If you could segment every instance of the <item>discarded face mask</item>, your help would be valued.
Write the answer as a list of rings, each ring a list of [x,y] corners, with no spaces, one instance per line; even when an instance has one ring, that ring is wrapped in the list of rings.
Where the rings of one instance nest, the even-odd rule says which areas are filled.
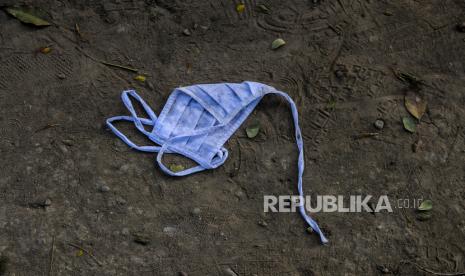
[[[123,102],[132,116],[118,116],[107,119],[107,126],[121,139],[132,148],[147,152],[159,152],[156,159],[161,169],[166,173],[173,176],[184,176],[207,169],[213,169],[223,164],[228,156],[228,151],[223,145],[239,127],[266,94],[277,94],[289,102],[294,120],[296,141],[299,150],[298,163],[298,187],[299,195],[303,197],[302,178],[304,167],[303,140],[298,122],[298,113],[294,102],[287,94],[267,85],[255,82],[204,84],[178,88],[172,92],[158,118],[144,100],[133,90],[123,91],[122,96]],[[134,143],[114,126],[113,122],[122,120],[133,122],[136,128],[152,141],[161,146],[139,146]],[[162,162],[163,153],[175,153],[180,154],[195,161],[198,165],[179,172],[175,172],[166,167]],[[318,225],[311,217],[306,214],[304,204],[300,204],[299,211],[305,220],[315,232],[319,234],[322,243],[328,242]],[[141,104],[149,118],[142,118],[137,115],[131,101],[130,96]],[[151,127],[150,131],[146,130],[145,126]]]

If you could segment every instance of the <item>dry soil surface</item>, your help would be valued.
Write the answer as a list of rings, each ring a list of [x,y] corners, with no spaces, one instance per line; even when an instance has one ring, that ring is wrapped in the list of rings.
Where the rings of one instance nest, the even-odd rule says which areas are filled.
[[[465,270],[465,193],[464,188],[465,128],[465,35],[455,26],[465,20],[465,2],[457,0],[399,0],[298,0],[278,1],[244,0],[244,12],[236,11],[239,0],[213,0],[3,1],[2,6],[17,4],[31,7],[53,26],[40,28],[24,25],[4,11],[0,11],[0,227],[0,269],[6,275],[177,275],[182,271],[189,275],[276,275],[280,276],[315,275],[377,275],[385,272],[400,275],[424,275],[422,268],[432,271],[454,273]],[[181,178],[168,177],[155,165],[154,155],[132,151],[103,126],[107,117],[128,113],[120,101],[121,90],[135,88],[158,114],[173,88],[199,83],[240,82],[246,80],[264,82],[290,94],[298,105],[306,152],[305,193],[309,195],[388,195],[394,206],[393,213],[317,213],[312,215],[328,234],[331,243],[322,247],[315,235],[307,233],[305,224],[297,213],[263,213],[263,195],[296,194],[297,154],[288,104],[268,95],[226,145],[231,155],[221,168]],[[410,116],[404,106],[404,95],[412,92],[427,101],[427,112],[417,124],[416,133],[403,130],[402,117]],[[413,205],[416,199],[432,199],[434,206],[429,220],[420,221]],[[100,60],[135,68],[148,75],[146,83],[135,80],[136,73],[105,65]],[[262,127],[256,139],[247,138],[244,128],[256,123]],[[288,44],[276,50],[271,50],[271,42],[282,37]],[[378,118],[385,122],[381,131],[372,125]],[[410,204],[410,208],[398,208],[398,198]],[[133,125],[125,124],[122,128],[136,136]],[[47,46],[52,49],[47,55],[36,50]]]

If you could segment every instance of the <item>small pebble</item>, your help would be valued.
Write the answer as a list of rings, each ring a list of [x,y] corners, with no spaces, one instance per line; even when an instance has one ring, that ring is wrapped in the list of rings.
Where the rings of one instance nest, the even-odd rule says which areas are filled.
[[[144,265],[145,264],[144,259],[136,256],[131,256],[130,259],[131,262],[135,264],[142,265]]]
[[[129,236],[130,232],[128,228],[123,228],[121,232],[123,236],[124,235],[127,236],[128,234]]]
[[[175,227],[168,226],[163,228],[163,232],[169,236],[171,236],[171,237],[175,235],[176,231],[177,231]]]
[[[66,154],[68,151],[68,150],[65,145],[61,144],[58,146],[59,148],[62,152],[62,153]]]
[[[123,165],[118,169],[122,172],[125,172],[129,171],[130,167],[129,164],[125,164]]]
[[[239,199],[244,199],[245,197],[245,193],[242,191],[237,191],[235,194],[235,196]]]
[[[386,274],[390,273],[390,270],[386,267],[383,265],[378,265],[377,268],[382,274]]]
[[[186,28],[186,29],[183,30],[183,34],[187,36],[190,36],[191,34],[190,30]]]
[[[378,119],[378,121],[377,119],[374,123],[375,128],[379,129],[380,130],[384,128],[384,124],[385,124],[383,120]]]
[[[47,207],[47,206],[51,206],[52,202],[51,200],[47,198],[44,202],[43,205]]]
[[[264,221],[259,221],[258,224],[259,225],[263,227],[267,227],[269,225]]]
[[[60,74],[57,74],[57,77],[60,79],[65,79],[66,77],[66,75],[62,73],[58,73]]]
[[[68,146],[72,146],[73,144],[73,140],[68,139],[64,139],[63,141],[62,139],[62,143]]]
[[[106,185],[103,185],[99,187],[99,191],[105,193],[105,192],[109,192],[110,191],[110,187]]]
[[[127,203],[125,199],[121,197],[118,197],[115,199],[117,203],[121,205],[125,205]]]
[[[185,272],[182,271],[177,274],[180,276],[187,276],[189,275]]]
[[[195,208],[192,210],[192,214],[195,215],[199,215],[201,213],[201,209],[199,208]]]
[[[238,276],[238,274],[234,272],[231,268],[226,268],[224,271],[227,276]]]

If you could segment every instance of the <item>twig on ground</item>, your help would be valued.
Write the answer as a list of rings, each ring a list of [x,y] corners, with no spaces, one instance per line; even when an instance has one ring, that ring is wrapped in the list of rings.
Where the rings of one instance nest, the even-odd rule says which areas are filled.
[[[37,133],[44,130],[55,127],[60,126],[60,124],[48,124],[34,131],[34,133]]]
[[[81,48],[76,46],[77,51],[78,50],[86,56],[96,62],[98,62],[104,65],[108,66],[122,69],[133,72],[137,73],[139,70],[134,68],[121,65],[100,60],[88,54],[82,49]]]

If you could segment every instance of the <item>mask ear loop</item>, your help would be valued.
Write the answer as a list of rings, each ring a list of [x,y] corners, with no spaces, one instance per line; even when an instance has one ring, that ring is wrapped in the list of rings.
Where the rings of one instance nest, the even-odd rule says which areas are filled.
[[[167,152],[168,148],[170,144],[169,142],[165,142],[158,153],[156,159],[157,162],[162,171],[163,171],[169,175],[174,176],[184,176],[205,170],[206,168],[201,165],[198,165],[181,171],[175,172],[166,167],[162,162],[162,158],[164,153]]]
[[[112,130],[114,134],[118,137],[130,147],[136,149],[140,151],[149,152],[158,152],[161,148],[162,147],[156,146],[140,146],[136,144],[133,142],[113,125],[114,120],[115,121],[126,121],[135,122],[135,118],[130,116],[117,116],[107,119],[106,123],[108,127]],[[143,118],[142,118],[138,121],[144,125],[148,125],[153,126],[153,122],[147,119]]]
[[[149,117],[153,124],[151,125],[155,125],[154,124],[157,119],[157,117],[153,111],[145,101],[133,90],[128,90],[123,92],[121,96],[121,97],[124,104],[130,112],[134,119],[134,123],[137,129],[143,133],[148,136],[150,133],[146,131],[141,120],[144,119],[149,120],[147,119],[138,117],[131,100],[129,96],[133,97],[136,100],[140,103]]]
[[[228,152],[226,148],[222,147],[209,163],[202,162],[202,160],[200,160],[193,155],[186,152],[182,152],[181,154],[190,159],[198,163],[199,165],[177,172],[175,172],[166,167],[162,162],[162,158],[164,153],[172,153],[177,151],[169,148],[174,141],[188,138],[205,134],[214,131],[218,128],[225,126],[223,125],[219,125],[212,127],[206,128],[195,131],[187,135],[178,136],[170,138],[166,141],[158,152],[156,160],[160,168],[166,173],[172,176],[183,176],[202,171],[208,169],[213,169],[223,164],[226,160],[228,156]]]
[[[213,157],[210,163],[211,169],[217,168],[217,167],[221,166],[225,162],[228,157],[229,153],[227,149],[225,147],[221,147],[217,154]]]
[[[298,163],[298,190],[300,198],[303,200],[304,196],[302,184],[302,179],[304,168],[304,154],[303,141],[301,132],[298,121],[298,113],[297,108],[293,100],[287,94],[280,91],[273,91],[269,94],[276,94],[281,96],[286,99],[289,103],[291,108],[294,124],[295,130],[296,142],[299,150]],[[299,206],[299,211],[301,215],[308,224],[315,232],[319,234],[321,242],[325,244],[329,242],[320,228],[316,222],[306,213],[305,208],[303,202]]]
[[[129,146],[135,149],[146,152],[158,152],[162,148],[159,146],[139,146],[133,142],[113,125],[113,121],[128,121],[133,122],[137,129],[141,132],[147,136],[149,136],[150,133],[145,130],[144,125],[153,126],[158,118],[153,111],[143,99],[133,90],[129,90],[123,92],[121,97],[124,104],[131,114],[133,116],[118,116],[110,118],[106,121],[107,125],[113,132],[113,133]],[[138,117],[133,105],[129,96],[131,96],[139,102],[142,106],[150,118],[142,118]]]

